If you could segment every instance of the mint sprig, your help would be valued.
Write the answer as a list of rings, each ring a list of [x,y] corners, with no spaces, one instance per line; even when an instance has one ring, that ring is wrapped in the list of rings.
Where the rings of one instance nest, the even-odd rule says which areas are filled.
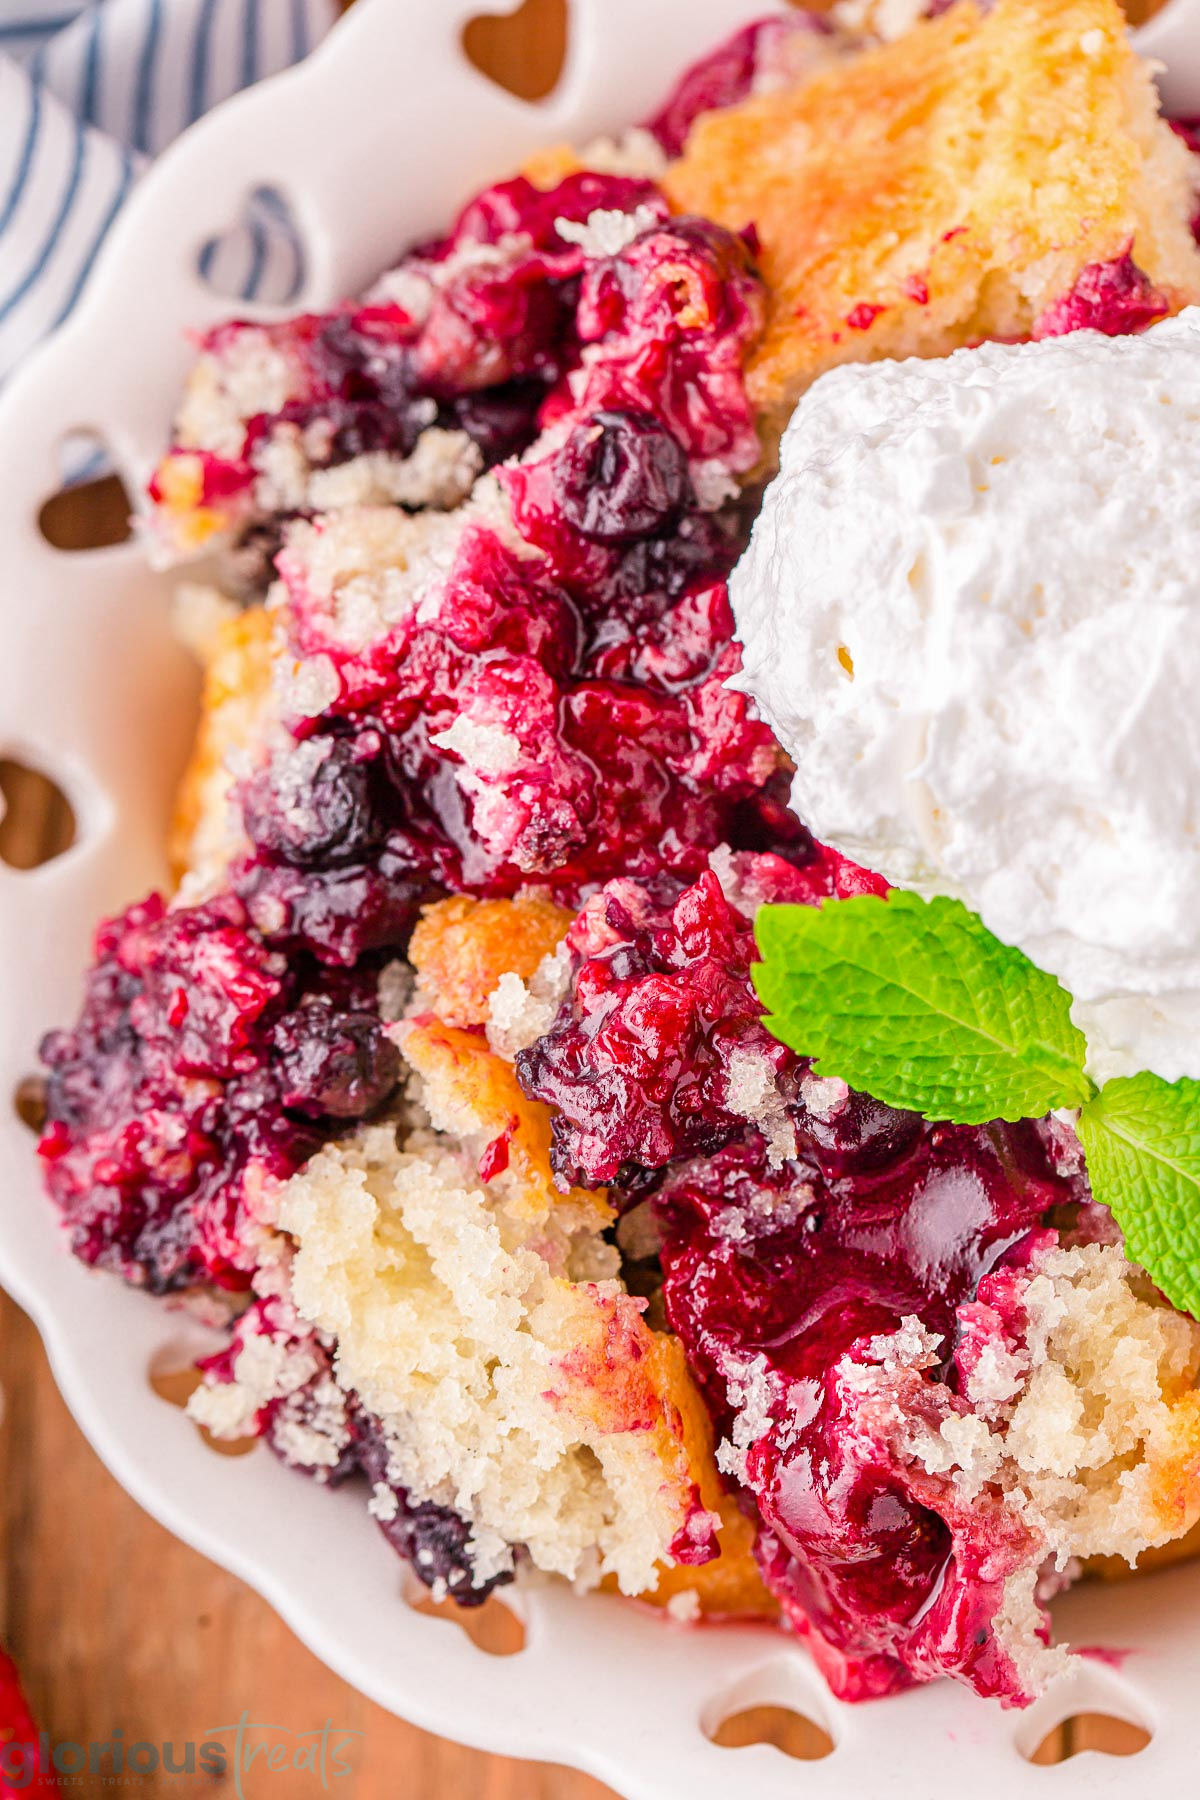
[[[757,918],[757,936],[763,960],[753,969],[756,988],[769,1011],[766,1022],[773,1034],[826,1075],[835,1075],[892,1107],[922,1112],[931,1119],[974,1124],[1000,1119],[1014,1121],[1084,1104],[1093,1090],[1083,1071],[1085,1041],[1070,1019],[1070,996],[1017,949],[1000,943],[962,903],[895,890],[886,898],[861,896],[821,906],[763,906]]]
[[[1145,1269],[1175,1306],[1200,1319],[1200,1082],[1184,1079],[1171,1084],[1149,1072],[1110,1081],[1080,1115],[1079,1128],[1094,1196],[1108,1205],[1122,1231],[1129,1257]]]
[[[762,959],[753,972],[770,1031],[824,1075],[837,1077],[888,1105],[921,1113],[931,1120],[965,1124],[1038,1117],[1057,1109],[1079,1109],[1078,1126],[1094,1198],[1112,1210],[1129,1252],[1174,1305],[1200,1320],[1200,1080],[1166,1081],[1150,1073],[1112,1080],[1098,1092],[1084,1070],[1086,1042],[1070,1017],[1070,995],[1014,947],[1003,944],[961,903],[894,890],[886,898],[863,896],[812,906],[765,906],[755,927]]]

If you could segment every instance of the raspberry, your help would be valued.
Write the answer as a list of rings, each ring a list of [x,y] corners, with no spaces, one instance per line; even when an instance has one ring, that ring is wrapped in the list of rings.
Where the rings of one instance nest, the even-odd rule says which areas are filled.
[[[1096,330],[1110,336],[1139,332],[1171,310],[1168,298],[1154,287],[1144,272],[1135,264],[1127,248],[1123,255],[1107,262],[1088,265],[1080,273],[1069,293],[1056,300],[1034,324],[1033,337],[1040,340],[1082,329]]]

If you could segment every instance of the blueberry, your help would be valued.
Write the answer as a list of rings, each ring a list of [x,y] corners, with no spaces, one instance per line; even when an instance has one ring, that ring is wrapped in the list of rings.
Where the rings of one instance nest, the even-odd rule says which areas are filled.
[[[313,365],[319,379],[331,392],[310,415],[326,420],[334,427],[329,459],[335,464],[376,450],[408,455],[436,409],[414,391],[409,348],[403,330],[393,337],[367,336],[356,329],[351,319],[343,316],[330,320],[319,333],[312,350]]]
[[[307,1115],[349,1119],[362,1118],[377,1108],[396,1088],[401,1066],[399,1053],[373,1014],[362,1012],[340,1012],[325,1002],[311,1002],[282,1017],[274,1031],[275,1068],[280,1081],[283,1106]]]
[[[370,776],[367,764],[355,759],[353,746],[346,740],[321,738],[307,740],[248,785],[243,797],[243,813],[247,831],[256,846],[299,868],[348,861],[358,856],[373,843],[375,832],[370,793]]]
[[[284,951],[308,950],[327,965],[351,966],[362,954],[382,948],[402,948],[411,934],[421,903],[432,897],[430,884],[409,860],[396,858],[388,848],[361,863],[306,870],[260,858],[247,863],[237,874],[238,890],[265,938]]]
[[[456,398],[448,410],[450,422],[467,433],[478,447],[488,466],[526,449],[537,434],[537,414],[546,392],[544,382],[514,382]]]
[[[736,536],[727,531],[718,517],[710,514],[688,513],[665,534],[641,538],[624,548],[612,573],[613,593],[628,598],[662,592],[675,599],[690,586],[726,577],[742,548]]]
[[[555,495],[565,519],[586,538],[605,544],[624,544],[665,528],[684,504],[688,486],[687,462],[682,448],[664,426],[648,415],[621,411],[601,411],[577,427],[557,456],[554,472]]]
[[[923,1122],[918,1114],[892,1109],[865,1095],[849,1092],[843,1105],[828,1114],[812,1112],[804,1101],[802,1087],[799,1100],[792,1107],[793,1118],[801,1134],[801,1142],[807,1144],[827,1178],[865,1175],[902,1162],[923,1135]]]
[[[380,397],[350,402],[332,402],[327,409],[327,415],[334,428],[329,451],[329,462],[334,465],[365,454],[380,452],[403,456],[411,454],[422,432],[437,415],[434,403],[422,397],[411,396],[404,392],[401,380],[397,376],[390,392],[381,392]]]
[[[380,1521],[380,1528],[392,1548],[411,1566],[415,1575],[429,1588],[443,1587],[458,1604],[469,1607],[481,1605],[493,1588],[513,1580],[511,1572],[505,1571],[477,1578],[474,1562],[473,1534],[469,1521],[447,1507],[431,1501],[416,1501],[391,1478],[389,1452],[382,1424],[372,1415],[361,1412],[355,1422],[355,1449],[359,1464],[373,1488],[388,1487],[396,1502],[392,1518]]]

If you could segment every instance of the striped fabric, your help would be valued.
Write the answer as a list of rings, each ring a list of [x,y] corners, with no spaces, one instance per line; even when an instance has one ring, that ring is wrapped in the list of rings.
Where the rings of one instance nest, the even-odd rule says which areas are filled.
[[[337,12],[330,0],[73,0],[0,0],[0,381],[29,349],[70,313],[108,229],[145,164],[199,115],[237,90],[298,60],[325,34]],[[287,301],[302,277],[301,249],[280,196],[262,189],[252,196],[243,219],[199,251],[201,272],[224,293],[236,297]]]

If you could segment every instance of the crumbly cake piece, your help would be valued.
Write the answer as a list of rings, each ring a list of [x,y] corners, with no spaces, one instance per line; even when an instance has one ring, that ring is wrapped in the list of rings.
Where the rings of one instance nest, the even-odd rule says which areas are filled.
[[[239,611],[215,591],[191,588],[181,591],[180,619],[186,640],[202,662],[203,678],[199,723],[188,765],[178,791],[168,837],[169,866],[177,885],[187,877],[189,890],[208,892],[217,884],[242,843],[231,794],[235,779],[232,766],[254,746],[267,744],[276,715],[274,677],[277,652],[270,618],[262,606]]]
[[[448,1506],[470,1522],[480,1581],[511,1567],[514,1547],[525,1546],[534,1564],[590,1586],[607,1574],[627,1593],[655,1587],[660,1562],[708,1556],[718,1521],[702,1502],[679,1407],[697,1405],[676,1347],[652,1333],[615,1277],[616,1257],[598,1237],[611,1216],[601,1193],[558,1194],[550,1177],[546,1110],[519,1094],[511,1071],[479,1037],[427,1017],[398,1029],[414,1079],[413,1098],[435,1127],[405,1130],[392,1119],[328,1146],[280,1188],[269,1205],[273,1222],[289,1238],[286,1297],[310,1336],[333,1345],[332,1378],[345,1403],[367,1408],[382,1429],[388,1452],[388,1480],[415,1502]],[[313,1370],[276,1350],[263,1354],[261,1333],[244,1344],[230,1380],[210,1378],[192,1413],[220,1436],[242,1434],[262,1403],[261,1368],[265,1362],[279,1398],[304,1390]],[[305,1438],[305,1467],[336,1463],[337,1441],[323,1451]]]
[[[512,1546],[524,1543],[535,1565],[581,1581],[611,1571],[627,1592],[652,1582],[654,1566],[698,1508],[682,1452],[654,1383],[639,1315],[613,1281],[576,1284],[553,1271],[531,1239],[547,1221],[518,1231],[511,1211],[495,1203],[455,1142],[416,1134],[398,1149],[394,1129],[376,1126],[346,1145],[326,1147],[279,1195],[278,1221],[296,1242],[292,1290],[300,1312],[337,1339],[336,1374],[385,1423],[392,1478],[417,1498],[438,1500],[470,1519],[475,1537],[511,1564]],[[608,1375],[606,1405],[592,1383],[600,1370]]]
[[[1025,1271],[1001,1270],[981,1282],[977,1301],[960,1309],[962,1340],[958,1354],[966,1373],[961,1397],[927,1378],[941,1346],[912,1319],[906,1331],[870,1346],[876,1360],[843,1364],[840,1376],[859,1397],[856,1429],[877,1437],[906,1471],[913,1495],[948,1522],[965,1547],[991,1511],[1002,1511],[1009,1558],[994,1629],[1026,1695],[1035,1695],[1067,1664],[1068,1651],[1046,1643],[1041,1603],[1095,1557],[1117,1558],[1127,1567],[1192,1529],[1200,1517],[1200,1325],[1165,1306],[1115,1244],[1086,1243],[1042,1248]]]
[[[903,1446],[931,1475],[946,1475],[966,1502],[993,1487],[1047,1548],[1059,1570],[1093,1556],[1119,1557],[1132,1566],[1144,1552],[1184,1534],[1200,1519],[1200,1325],[1165,1305],[1117,1245],[1094,1242],[1042,1250],[1021,1276],[994,1275],[981,1284],[977,1307],[1017,1313],[1023,1330],[1010,1342],[994,1321],[969,1308],[972,1356],[964,1388],[971,1415],[948,1408],[940,1423],[923,1422]]]
[[[842,361],[939,354],[980,339],[1026,337],[1090,267],[1131,255],[1170,311],[1200,298],[1200,258],[1189,225],[1195,209],[1196,163],[1159,116],[1151,72],[1132,52],[1117,0],[999,0],[985,12],[971,0],[959,3],[891,43],[836,63],[792,90],[765,93],[700,118],[663,184],[674,206],[756,232],[769,296],[768,328],[750,358],[748,384],[754,404],[780,427],[803,389],[824,370]]]
[[[528,887],[509,901],[482,901],[458,895],[425,908],[411,938],[407,957],[419,975],[419,991],[439,1018],[451,1026],[485,1026],[491,1016],[491,999],[496,989],[513,977],[522,983],[531,980],[545,959],[554,955],[575,915],[557,904],[542,890]]]

